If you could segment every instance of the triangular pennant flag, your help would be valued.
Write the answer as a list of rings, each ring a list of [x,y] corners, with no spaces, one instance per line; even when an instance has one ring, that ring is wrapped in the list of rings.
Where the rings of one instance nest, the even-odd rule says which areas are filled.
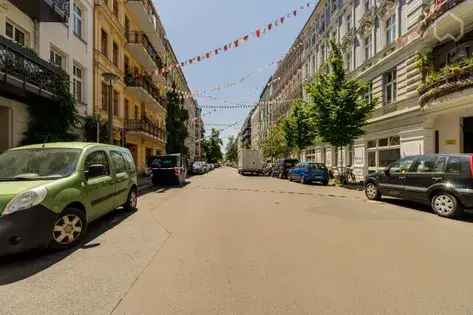
[[[238,39],[234,41],[234,45],[236,49],[239,45],[239,39]]]
[[[297,16],[297,10],[294,10],[293,13],[294,16]]]
[[[258,29],[256,31],[256,36],[258,39],[261,35],[261,31],[262,30]]]
[[[268,30],[271,31],[272,27],[272,23],[269,23],[268,26]]]

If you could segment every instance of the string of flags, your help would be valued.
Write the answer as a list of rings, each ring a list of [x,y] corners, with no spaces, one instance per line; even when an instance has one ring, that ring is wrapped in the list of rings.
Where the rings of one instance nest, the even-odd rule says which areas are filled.
[[[199,63],[203,61],[228,52],[240,47],[251,39],[259,39],[277,27],[281,26],[288,20],[299,16],[301,12],[306,10],[316,4],[314,2],[308,2],[308,3],[301,5],[285,15],[277,18],[251,32],[237,38],[220,47],[208,50],[204,53],[184,61],[169,65],[160,70],[163,74],[177,68]]]

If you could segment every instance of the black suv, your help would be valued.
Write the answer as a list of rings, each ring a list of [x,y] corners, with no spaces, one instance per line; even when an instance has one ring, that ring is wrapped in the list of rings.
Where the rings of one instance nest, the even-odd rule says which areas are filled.
[[[299,160],[295,159],[282,159],[277,162],[277,163],[273,168],[272,172],[272,176],[274,177],[278,177],[282,179],[287,179],[288,177],[288,170],[296,166],[299,162]]]
[[[454,217],[460,215],[464,208],[473,208],[473,155],[465,154],[441,154],[437,155],[426,155],[406,157],[390,165],[386,170],[368,175],[365,184],[365,194],[369,200],[379,200],[382,195],[391,196],[414,201],[430,205],[435,213],[444,217]]]

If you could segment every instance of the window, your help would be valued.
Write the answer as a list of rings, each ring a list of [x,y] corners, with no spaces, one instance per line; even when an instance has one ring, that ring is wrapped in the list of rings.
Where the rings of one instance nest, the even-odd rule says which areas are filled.
[[[350,51],[347,51],[345,55],[345,66],[348,71],[351,69],[351,65],[352,55]]]
[[[119,13],[119,11],[118,0],[112,0],[112,9],[115,16],[118,17]]]
[[[114,116],[118,117],[119,115],[119,94],[115,89],[113,92],[113,107],[114,113],[113,111]]]
[[[50,53],[50,62],[55,65],[59,67],[64,70],[66,69],[66,59],[64,55],[55,49],[53,48],[51,48]]]
[[[379,139],[378,142],[378,146],[380,147],[384,147],[388,146],[388,138],[381,138],[383,139]]]
[[[365,40],[364,44],[365,60],[366,61],[372,57],[372,53],[371,55],[372,49],[372,35],[370,34]]]
[[[113,42],[113,62],[117,67],[119,64],[119,51],[118,44],[115,42]]]
[[[377,141],[375,140],[370,140],[369,142],[368,140],[367,147],[368,148],[375,148],[377,145]]]
[[[109,86],[104,82],[102,82],[101,95],[102,93],[102,110],[104,111],[108,111],[108,98],[109,92],[108,94],[109,88]]]
[[[386,45],[388,45],[394,42],[396,34],[396,28],[395,15],[394,15],[390,17],[389,17],[386,23]]]
[[[386,167],[392,163],[400,159],[400,149],[389,149],[387,150],[380,150],[379,153],[379,167]]]
[[[384,103],[386,104],[390,104],[396,101],[397,95],[397,82],[396,84],[397,74],[396,69],[392,69],[392,70],[388,72],[383,75],[384,95]]]
[[[366,10],[367,12],[370,8],[370,0],[365,0],[364,3],[365,12]]]
[[[397,174],[404,173],[408,172],[412,165],[416,159],[416,157],[407,157],[400,160],[401,161],[392,164],[390,168],[390,173],[393,174]]]
[[[436,160],[437,160],[435,156],[423,156],[418,159],[417,160],[413,171],[417,173],[429,173],[433,172],[436,167]]]
[[[101,33],[101,50],[102,54],[108,57],[108,35],[102,28]]]
[[[84,73],[83,72],[83,68],[78,65],[74,64],[73,69],[73,95],[78,103],[83,103],[83,77]]]
[[[127,55],[124,55],[124,71],[127,76],[130,72],[130,70],[129,57]]]
[[[87,169],[92,165],[97,164],[101,164],[105,166],[106,170],[105,176],[110,175],[110,171],[108,158],[105,152],[103,151],[97,151],[88,155],[85,162],[85,169]]]
[[[72,20],[73,18],[73,33],[80,38],[84,37],[83,36],[83,13],[81,8],[75,3],[73,5]]]
[[[25,32],[12,23],[8,22],[6,22],[5,33],[6,37],[15,42],[19,45],[22,46],[26,46],[26,32]]]
[[[125,99],[124,104],[124,114],[125,120],[128,120],[129,118],[129,109],[130,105],[129,104],[129,100],[127,99]]]
[[[369,151],[368,154],[368,167],[376,167],[376,151]]]
[[[449,157],[448,160],[446,171],[448,173],[452,174],[456,174],[458,175],[462,173],[462,159],[459,157]]]
[[[122,173],[126,171],[128,167],[127,168],[127,163],[126,163],[124,158],[123,157],[120,153],[115,151],[111,151],[111,157],[113,168],[114,166],[115,173]]]
[[[370,105],[373,101],[373,82],[371,81],[369,81],[367,85],[367,91],[365,95],[365,98],[368,102]]]
[[[134,119],[137,120],[138,120],[139,116],[139,107],[135,105],[134,115]]]
[[[351,31],[352,25],[351,26],[352,16],[350,15],[349,14],[346,18],[346,29],[347,33]]]
[[[400,137],[398,136],[393,136],[389,138],[389,145],[392,146],[400,145]]]

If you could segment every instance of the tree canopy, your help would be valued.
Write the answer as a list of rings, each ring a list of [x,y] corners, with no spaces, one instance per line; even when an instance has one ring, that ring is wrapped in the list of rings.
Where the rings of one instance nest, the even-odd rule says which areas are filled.
[[[210,163],[216,163],[224,158],[221,150],[221,146],[223,143],[220,137],[220,131],[214,128],[211,130],[211,134],[209,138],[203,140],[203,146],[207,162]]]
[[[238,159],[238,145],[237,140],[234,136],[230,136],[229,138],[228,136],[228,142],[226,146],[225,159],[226,161],[236,163]]]
[[[262,151],[264,158],[269,159],[275,159],[287,155],[289,151],[289,149],[283,128],[282,123],[279,123],[269,129],[267,134],[261,146]]]
[[[167,137],[166,149],[167,153],[180,153],[187,154],[189,149],[185,146],[185,140],[188,135],[188,131],[186,125],[187,120],[189,119],[189,115],[188,111],[184,108],[182,99],[177,93],[173,92],[168,92],[167,95],[168,104],[167,108],[166,125],[166,131]]]

